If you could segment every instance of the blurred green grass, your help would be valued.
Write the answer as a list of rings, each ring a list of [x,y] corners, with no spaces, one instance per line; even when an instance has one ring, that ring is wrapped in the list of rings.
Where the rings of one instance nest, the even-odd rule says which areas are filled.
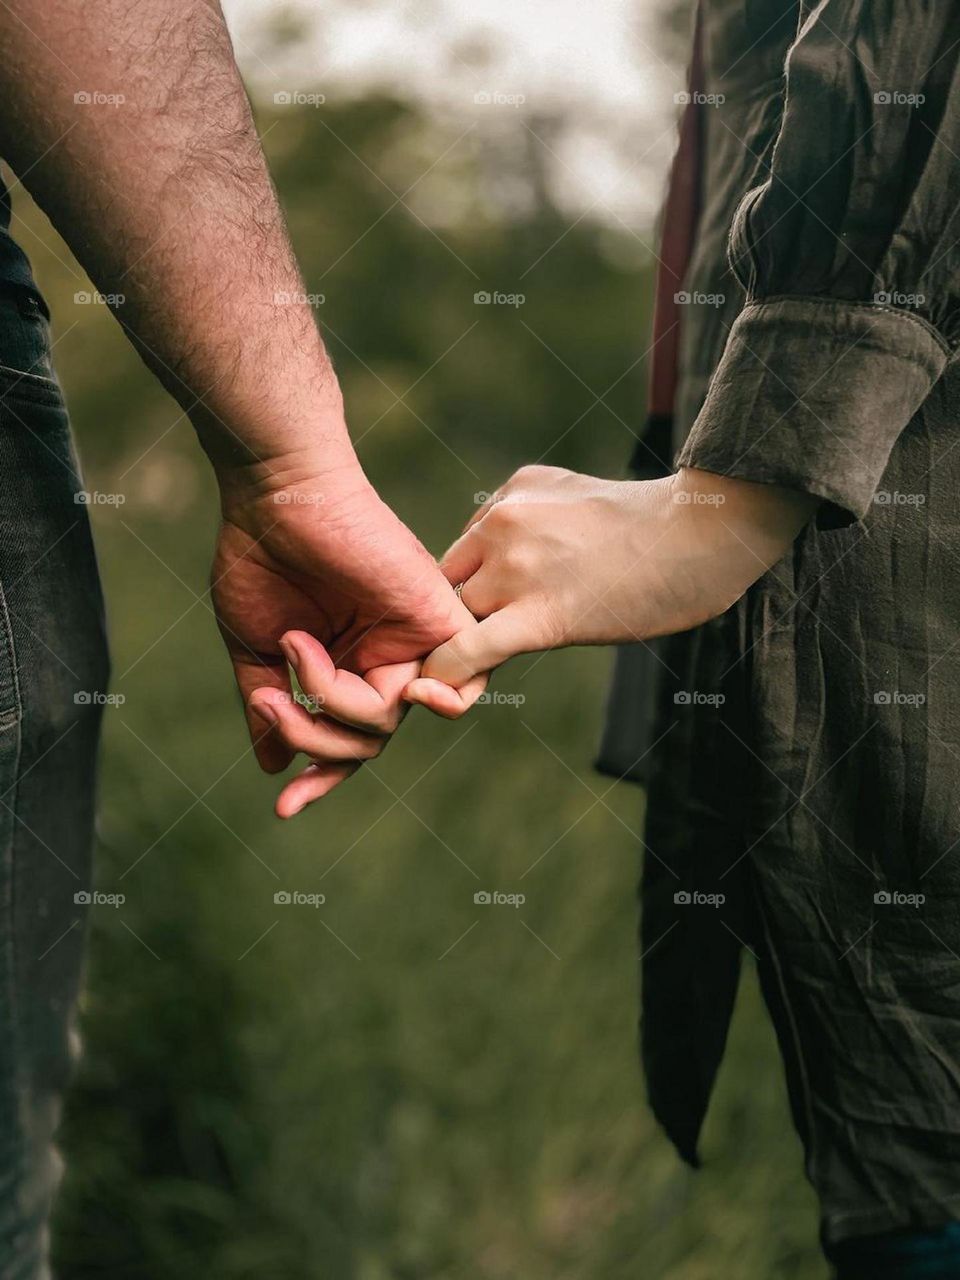
[[[123,908],[95,912],[83,1020],[85,1054],[62,1134],[69,1165],[55,1232],[61,1277],[142,1280],[627,1280],[810,1280],[818,1276],[815,1210],[785,1105],[780,1067],[749,965],[699,1174],[683,1169],[646,1111],[635,1056],[635,904],[642,794],[591,774],[609,655],[587,650],[526,659],[501,671],[495,688],[523,699],[486,705],[455,727],[414,713],[386,755],[312,812],[285,826],[270,815],[277,783],[256,773],[204,591],[216,519],[215,492],[186,426],[141,368],[103,308],[73,304],[83,281],[62,245],[21,198],[25,243],[54,310],[56,349],[90,488],[125,494],[123,506],[92,509],[114,640],[114,690],[126,699],[106,715],[97,885],[127,894]],[[607,474],[620,474],[639,424],[651,278],[650,252],[635,237],[585,218],[574,227],[550,203],[537,147],[471,136],[411,196],[417,218],[398,206],[363,236],[393,200],[370,169],[403,192],[457,135],[408,105],[382,98],[269,116],[260,121],[310,289],[326,294],[321,311],[364,462],[382,493],[436,553],[454,536],[481,493],[533,458]],[[473,305],[477,289],[525,293],[522,308]],[[474,904],[480,889],[525,894],[522,908]],[[275,904],[277,890],[325,894],[322,907]],[[523,211],[507,222],[493,213],[492,181]],[[423,229],[456,189],[457,217]]]

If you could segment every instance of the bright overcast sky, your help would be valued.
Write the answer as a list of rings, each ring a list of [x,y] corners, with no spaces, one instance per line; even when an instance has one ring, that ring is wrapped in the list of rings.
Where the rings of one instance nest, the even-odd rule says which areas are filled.
[[[357,93],[374,84],[395,87],[452,111],[476,112],[475,95],[480,92],[525,98],[520,110],[535,111],[563,105],[574,110],[576,123],[563,147],[560,187],[569,204],[585,207],[597,201],[620,218],[645,221],[659,202],[663,172],[672,148],[673,93],[682,86],[678,71],[665,66],[658,55],[661,46],[641,15],[650,11],[649,0],[392,0],[330,6],[315,0],[223,0],[244,73],[266,93],[282,88]],[[304,14],[315,30],[290,56],[267,54],[258,33],[268,19],[283,11]],[[479,70],[470,48],[487,48],[486,69]],[[514,108],[494,105],[492,109],[508,113]]]

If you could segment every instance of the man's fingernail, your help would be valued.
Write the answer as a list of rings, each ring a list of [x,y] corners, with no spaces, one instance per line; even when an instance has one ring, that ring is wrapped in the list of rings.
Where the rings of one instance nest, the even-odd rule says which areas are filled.
[[[300,661],[300,655],[294,642],[286,636],[280,642],[281,649],[288,662],[295,671],[299,671]]]
[[[252,702],[250,705],[253,712],[270,725],[276,724],[278,719],[276,711],[270,703],[264,702]]]

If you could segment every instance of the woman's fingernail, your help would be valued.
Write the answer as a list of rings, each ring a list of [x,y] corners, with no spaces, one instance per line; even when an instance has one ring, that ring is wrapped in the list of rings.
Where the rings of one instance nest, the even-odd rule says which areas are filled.
[[[277,723],[278,717],[274,708],[269,702],[252,702],[250,705],[253,712],[271,726]]]
[[[295,671],[299,672],[300,662],[300,655],[295,643],[290,638],[285,636],[280,642],[281,649],[289,664]]]

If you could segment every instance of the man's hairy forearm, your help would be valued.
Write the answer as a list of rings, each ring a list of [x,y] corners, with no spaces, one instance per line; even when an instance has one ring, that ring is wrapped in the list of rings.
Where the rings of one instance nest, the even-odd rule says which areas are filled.
[[[6,0],[0,9],[0,149],[101,291],[125,296],[115,313],[149,365],[191,416],[217,469],[228,474],[237,466],[267,475],[272,468],[353,465],[335,377],[307,302],[278,303],[278,297],[301,296],[303,287],[235,64],[219,5],[205,0]]]

